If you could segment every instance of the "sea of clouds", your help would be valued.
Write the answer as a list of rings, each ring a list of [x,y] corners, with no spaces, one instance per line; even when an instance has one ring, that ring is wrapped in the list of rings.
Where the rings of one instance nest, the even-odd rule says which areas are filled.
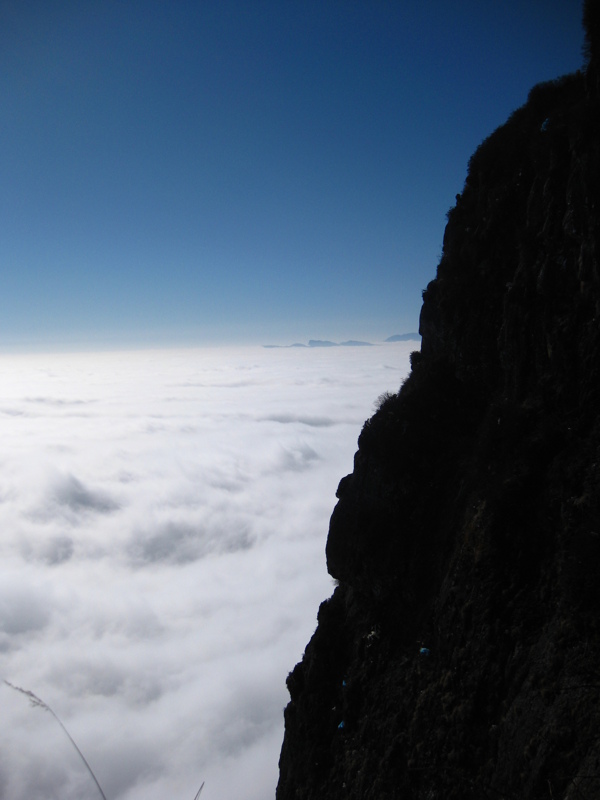
[[[288,701],[285,680],[315,629],[318,604],[334,590],[325,565],[324,547],[338,481],[351,470],[358,434],[381,392],[397,390],[408,370],[413,342],[357,348],[222,349],[93,354],[0,356],[0,678],[39,696],[57,714],[89,762],[108,800],[192,800],[204,780],[203,800],[267,800],[274,797],[283,732],[283,709]],[[25,695],[0,682],[0,796],[12,800],[83,800],[100,797],[85,765],[51,713],[32,706]]]

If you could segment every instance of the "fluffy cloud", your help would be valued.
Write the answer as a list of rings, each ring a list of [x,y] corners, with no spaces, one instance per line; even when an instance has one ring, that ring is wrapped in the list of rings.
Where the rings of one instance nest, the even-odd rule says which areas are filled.
[[[249,800],[274,796],[288,675],[313,631],[319,602],[332,592],[325,568],[324,545],[338,481],[351,470],[357,435],[382,391],[397,389],[408,368],[409,342],[370,348],[199,350],[3,358],[3,388],[0,409],[3,448],[0,457],[0,676],[35,693],[52,707],[82,749],[110,800],[191,799],[205,780],[203,799],[233,797]],[[25,697],[3,684],[0,688],[0,795],[15,800],[91,798],[99,795],[84,766],[51,714],[29,706]]]

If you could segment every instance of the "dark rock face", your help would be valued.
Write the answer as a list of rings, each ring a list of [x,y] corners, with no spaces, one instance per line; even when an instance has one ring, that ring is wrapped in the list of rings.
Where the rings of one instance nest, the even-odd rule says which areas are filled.
[[[471,160],[465,186],[449,216],[437,278],[426,288],[421,318],[422,350],[413,354],[412,371],[398,395],[386,399],[360,435],[353,473],[341,481],[327,544],[328,569],[340,585],[319,610],[318,627],[302,659],[287,679],[291,700],[285,712],[286,731],[281,756],[277,799],[442,800],[600,798],[600,105],[593,57],[586,72],[533,88],[527,103],[479,147]]]

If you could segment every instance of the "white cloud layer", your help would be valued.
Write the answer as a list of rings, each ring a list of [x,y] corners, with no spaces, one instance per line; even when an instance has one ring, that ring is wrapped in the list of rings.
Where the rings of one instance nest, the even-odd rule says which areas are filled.
[[[285,681],[315,628],[318,603],[333,591],[325,566],[324,545],[338,481],[351,470],[357,436],[379,393],[397,389],[408,370],[409,342],[367,348],[202,350],[1,357],[3,384],[0,400],[0,677],[39,695],[61,719],[91,764],[108,800],[191,800],[204,780],[203,799],[265,800],[274,797],[287,696]],[[4,684],[0,684],[0,796],[9,800],[84,800],[100,796],[81,760],[53,717]]]

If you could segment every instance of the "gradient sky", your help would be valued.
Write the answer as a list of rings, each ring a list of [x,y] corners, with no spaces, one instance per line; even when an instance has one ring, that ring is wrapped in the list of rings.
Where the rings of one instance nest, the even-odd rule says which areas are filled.
[[[71,0],[1,0],[0,11],[0,349],[142,346],[226,342],[283,343],[314,338],[377,340],[417,328],[422,289],[435,274],[447,212],[464,183],[467,161],[476,146],[526,99],[530,86],[580,67],[582,38],[579,5],[571,0],[418,0]]]

